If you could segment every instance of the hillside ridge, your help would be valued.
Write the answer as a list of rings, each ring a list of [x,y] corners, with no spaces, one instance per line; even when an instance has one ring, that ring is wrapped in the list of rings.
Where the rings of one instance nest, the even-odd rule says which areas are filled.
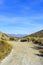
[[[39,30],[41,31],[38,31],[29,35],[25,36],[26,37],[43,37],[43,30]]]

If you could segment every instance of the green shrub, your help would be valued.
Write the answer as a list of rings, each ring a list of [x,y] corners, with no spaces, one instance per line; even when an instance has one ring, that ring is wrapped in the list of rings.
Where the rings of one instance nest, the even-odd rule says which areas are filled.
[[[9,40],[13,41],[14,39],[15,41],[14,37],[10,37]]]
[[[27,40],[25,39],[23,39],[19,41],[23,42],[27,42]]]
[[[29,42],[29,38],[23,38],[19,41],[22,42]]]

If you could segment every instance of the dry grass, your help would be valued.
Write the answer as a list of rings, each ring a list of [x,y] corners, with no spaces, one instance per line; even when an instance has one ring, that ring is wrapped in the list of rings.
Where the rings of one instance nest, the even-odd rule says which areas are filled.
[[[31,41],[37,44],[38,43],[39,44],[43,44],[43,38],[37,37],[24,37],[26,38],[21,38],[21,40],[19,41],[23,42],[27,41],[27,42]]]
[[[0,60],[4,59],[7,55],[11,52],[12,46],[5,41],[1,40],[0,43]]]
[[[35,37],[30,37],[31,41],[36,44],[43,45],[43,38]]]
[[[43,49],[40,49],[39,52],[43,54]]]

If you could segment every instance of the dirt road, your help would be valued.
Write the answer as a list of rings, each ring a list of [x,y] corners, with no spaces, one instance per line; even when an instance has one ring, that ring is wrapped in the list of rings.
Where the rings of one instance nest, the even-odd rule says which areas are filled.
[[[38,50],[33,49],[32,47],[34,47],[34,43],[33,45],[32,42],[8,42],[13,45],[13,48],[11,52],[8,57],[5,58],[0,64],[1,65],[43,65],[43,63],[41,61],[40,57],[34,54],[38,54],[39,53]]]

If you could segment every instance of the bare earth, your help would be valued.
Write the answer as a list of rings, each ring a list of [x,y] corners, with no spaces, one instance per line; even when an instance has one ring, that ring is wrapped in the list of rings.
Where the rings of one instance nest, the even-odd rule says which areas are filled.
[[[6,57],[2,62],[1,60],[0,65],[43,65],[43,58],[40,57],[34,54],[40,53],[38,52],[39,51],[32,48],[33,46],[34,48],[34,44],[32,44],[32,42],[8,42],[13,45],[13,48],[11,52],[8,57]]]

